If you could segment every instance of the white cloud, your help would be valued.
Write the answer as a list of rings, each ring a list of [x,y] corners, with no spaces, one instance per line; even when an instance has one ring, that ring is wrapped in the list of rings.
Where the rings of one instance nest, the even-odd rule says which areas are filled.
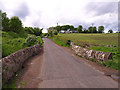
[[[48,27],[57,25],[57,21],[60,25],[67,24],[71,24],[75,26],[77,26],[80,24],[81,24],[86,27],[90,26],[92,24],[90,23],[95,23],[96,26],[100,25],[104,25],[107,29],[112,29],[116,30],[118,28],[116,27],[117,21],[117,14],[116,12],[110,13],[111,12],[111,5],[115,6],[112,4],[108,4],[112,2],[117,2],[120,0],[81,0],[83,1],[79,0],[3,0],[1,1],[0,2],[4,5],[0,7],[0,8],[7,13],[9,17],[14,16],[16,11],[18,10],[19,11],[19,6],[24,3],[29,12],[29,14],[26,9],[26,15],[25,13],[22,14],[23,16],[25,18],[21,18],[23,22],[24,26],[37,26],[43,28],[48,28]],[[104,6],[107,5],[107,7],[100,6],[103,5],[98,2],[106,2],[104,5]],[[26,8],[23,8],[21,6],[20,12],[22,9],[24,13],[25,9]],[[100,16],[100,13],[99,15],[95,14],[97,10],[97,14],[98,13],[102,12]],[[91,10],[88,9],[92,7],[94,7],[92,6],[96,7]],[[112,8],[113,9],[112,11],[116,10],[116,6],[115,8]],[[93,4],[89,5],[90,1]],[[104,8],[97,8],[98,6]],[[20,15],[17,16],[22,15],[20,14],[22,13],[16,13]],[[110,10],[105,10],[108,9]],[[87,7],[89,8],[86,8]],[[98,9],[95,9],[96,8]]]

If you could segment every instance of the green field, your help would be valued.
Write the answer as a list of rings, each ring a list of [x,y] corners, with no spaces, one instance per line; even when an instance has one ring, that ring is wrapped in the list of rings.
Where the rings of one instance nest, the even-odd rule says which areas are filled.
[[[118,34],[117,33],[111,34],[79,34],[75,33],[77,34],[74,33],[72,34],[59,34],[59,38],[61,38],[63,40],[68,40],[69,39],[75,43],[79,45],[87,44],[95,46],[94,45],[96,46],[97,45],[112,45],[117,46],[118,44]]]
[[[110,61],[103,63],[102,64],[108,67],[110,67],[117,70],[119,69],[120,71],[120,67],[118,67],[118,65],[120,57],[120,52],[118,50],[118,35],[117,33],[107,34],[103,33],[105,34],[85,34],[74,33],[70,34],[59,34],[56,36],[52,37],[53,41],[58,44],[65,47],[67,46],[66,43],[69,39],[70,40],[76,44],[77,45],[82,46],[80,47],[85,47],[85,45],[89,46],[88,50],[89,49],[95,50],[97,51],[110,52],[114,53],[113,60],[114,61]]]
[[[96,50],[110,52],[116,52],[117,49],[118,51],[118,34],[117,33],[113,34],[82,34],[74,33],[72,34],[60,34],[59,33],[58,38],[64,41],[70,40],[76,44],[77,45],[84,47],[84,45],[89,45],[91,49]],[[107,47],[107,45],[111,45],[113,47]],[[104,46],[104,50],[103,48]]]

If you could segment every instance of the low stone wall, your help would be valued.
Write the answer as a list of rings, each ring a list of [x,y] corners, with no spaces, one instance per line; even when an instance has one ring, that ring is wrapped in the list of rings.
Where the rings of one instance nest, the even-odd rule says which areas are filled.
[[[7,83],[10,78],[21,68],[25,60],[26,60],[30,57],[37,54],[41,51],[41,47],[39,43],[38,44],[31,47],[26,48],[18,51],[6,57],[1,59],[2,61],[2,82],[3,84]]]
[[[99,51],[89,50],[85,48],[83,48],[74,44],[75,43],[71,42],[72,49],[74,50],[77,55],[87,58],[90,58],[95,60],[104,62],[108,60],[112,60],[112,55],[113,57],[112,53],[108,52],[103,52]]]

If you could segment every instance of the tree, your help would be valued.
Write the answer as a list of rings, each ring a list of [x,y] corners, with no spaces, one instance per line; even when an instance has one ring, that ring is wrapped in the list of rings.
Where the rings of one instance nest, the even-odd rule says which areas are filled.
[[[3,29],[1,30],[5,31],[9,31],[9,20],[10,22],[9,18],[5,17],[2,21],[2,25]]]
[[[98,33],[103,33],[104,31],[104,26],[99,26],[98,29]]]
[[[61,27],[60,26],[56,26],[56,29],[58,33],[61,29]]]
[[[93,27],[91,25],[88,29],[89,34],[90,33],[93,33]]]
[[[77,29],[78,28],[74,28],[75,32]]]
[[[113,30],[109,30],[108,33],[113,33]]]
[[[70,27],[69,25],[63,25],[62,27],[61,25],[61,30],[64,30],[66,31],[71,28]]]
[[[33,28],[31,27],[26,27],[25,26],[24,31],[29,34],[33,34]]]
[[[26,32],[29,34],[33,34],[37,36],[42,36],[42,31],[42,30],[44,30],[37,27],[32,28],[34,27],[25,27],[24,30]]]
[[[42,30],[44,30],[37,27],[36,26],[33,30],[33,34],[37,36],[41,36],[42,34]]]
[[[84,29],[83,33],[88,33],[88,30],[86,29]]]
[[[9,31],[9,18],[8,18],[6,13],[4,12],[3,14],[1,10],[0,9],[0,15],[2,16],[1,21],[2,19],[2,30],[5,31]]]
[[[22,31],[23,27],[22,28],[22,23],[20,19],[17,17],[15,16],[11,18],[9,24],[10,22],[10,31],[12,31],[18,33],[21,31]]]
[[[75,26],[71,25],[69,26],[70,30],[74,31],[74,27]]]
[[[57,30],[53,30],[53,34],[56,35],[58,34]]]
[[[53,37],[53,31],[48,29],[48,36]]]
[[[93,33],[97,33],[97,28],[95,27],[93,27]]]
[[[78,32],[81,33],[83,28],[82,25],[79,25],[77,29]]]

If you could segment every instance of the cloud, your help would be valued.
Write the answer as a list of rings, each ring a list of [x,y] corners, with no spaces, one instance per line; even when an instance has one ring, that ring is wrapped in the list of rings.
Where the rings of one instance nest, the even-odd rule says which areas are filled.
[[[89,13],[89,18],[86,19],[88,19],[87,23],[88,22],[94,23],[96,26],[103,25],[105,28],[105,32],[106,32],[110,29],[114,30],[115,31],[119,30],[118,29],[118,2],[90,2],[86,5],[85,10],[87,11],[85,11],[88,15]]]
[[[21,18],[21,19],[25,19],[25,17],[29,15],[29,9],[26,3],[24,3],[20,4],[21,5],[17,8],[16,8],[14,12],[14,16],[17,16]]]
[[[103,15],[109,13],[117,13],[118,11],[118,2],[91,2],[87,4],[86,7],[86,12],[93,12],[96,16],[99,15]]]
[[[98,27],[100,25],[101,25],[105,26],[106,30],[110,29],[117,30],[118,18],[118,3],[114,1],[116,0],[110,0],[114,2],[109,2],[109,0],[83,0],[85,1],[77,0],[36,0],[38,1],[30,0],[1,0],[0,3],[3,2],[1,3],[5,6],[0,6],[8,15],[9,17],[14,16],[19,16],[22,21],[24,26],[31,26],[35,27],[35,26],[43,28],[45,28],[45,29],[51,26],[56,26],[58,21],[59,25],[63,25],[68,24],[73,25],[76,27],[78,27],[78,25],[83,25],[84,28],[88,28],[93,22],[94,24],[94,25]]]
[[[3,10],[4,6],[2,2],[0,2],[0,9]]]

